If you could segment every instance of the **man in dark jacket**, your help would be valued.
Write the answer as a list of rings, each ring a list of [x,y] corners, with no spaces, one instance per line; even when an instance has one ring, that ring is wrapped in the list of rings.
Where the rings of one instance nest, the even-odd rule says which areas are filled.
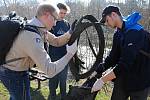
[[[94,92],[100,90],[105,82],[110,81],[114,79],[114,86],[112,95],[111,100],[127,100],[129,96],[131,100],[147,100],[148,92],[148,88],[150,85],[150,77],[149,79],[150,73],[150,59],[142,53],[140,51],[142,50],[149,53],[150,52],[150,48],[149,41],[147,37],[147,33],[143,30],[143,27],[139,24],[137,22],[141,17],[142,16],[138,13],[134,13],[124,19],[121,15],[121,14],[118,7],[112,6],[108,6],[103,10],[101,22],[110,27],[116,29],[116,31],[113,38],[113,44],[112,49],[109,55],[105,60],[104,64],[100,65],[96,71],[99,72],[102,68],[106,70],[107,69],[111,67],[114,67],[111,71],[106,74],[96,81],[92,88],[92,92]]]
[[[60,88],[60,92],[61,96],[62,99],[66,94],[66,84],[68,69],[68,65],[67,65],[64,70],[59,73],[59,74],[54,77],[49,79],[49,87],[50,93],[49,100],[51,97],[51,100],[55,100],[56,96],[56,90],[59,84]],[[64,19],[66,15],[70,12],[70,8],[65,4],[61,3],[58,3],[57,6],[59,8],[58,21],[57,21],[55,26],[54,26],[51,31],[56,37],[57,35],[57,37],[62,35],[67,32],[70,28],[70,26],[67,20]],[[66,49],[66,45],[64,45],[60,47],[55,47],[51,45],[49,47],[49,54],[51,58],[52,61],[56,61],[61,58],[67,53]]]

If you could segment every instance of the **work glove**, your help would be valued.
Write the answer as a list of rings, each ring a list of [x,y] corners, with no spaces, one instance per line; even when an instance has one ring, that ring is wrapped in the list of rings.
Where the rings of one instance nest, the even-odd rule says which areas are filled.
[[[66,45],[67,50],[67,54],[68,53],[72,55],[74,55],[76,53],[77,49],[77,40],[75,40],[75,41],[72,45],[68,46],[70,45]]]
[[[83,23],[81,18],[80,20],[76,22],[74,29],[72,34],[78,34],[83,32],[87,26],[86,27],[86,23]]]
[[[68,43],[68,45],[71,45],[75,40],[79,38],[81,32],[82,33],[85,29],[86,28],[88,27],[86,26],[87,24],[82,22],[83,19],[78,20],[80,21],[75,20],[71,26],[72,27],[70,31],[69,32],[71,35],[71,37]]]
[[[101,90],[104,84],[103,80],[101,79],[103,78],[101,78],[97,80],[94,84],[91,90],[91,93]]]
[[[72,34],[75,28],[77,21],[76,19],[72,24],[70,28],[69,32],[72,36]]]

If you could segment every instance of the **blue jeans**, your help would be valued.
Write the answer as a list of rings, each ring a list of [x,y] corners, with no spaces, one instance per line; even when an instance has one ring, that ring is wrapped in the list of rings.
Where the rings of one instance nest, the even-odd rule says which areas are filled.
[[[60,87],[60,91],[61,97],[62,99],[65,95],[66,97],[66,83],[68,70],[68,66],[66,66],[64,70],[55,76],[53,78],[49,79],[49,88],[50,92],[49,99],[51,100],[55,100],[56,98],[56,90],[58,86],[59,83]]]
[[[31,100],[30,91],[30,83],[29,78],[28,71],[14,71],[6,68],[2,66],[0,66],[0,79],[3,84],[7,89],[9,92],[10,96],[10,100]]]

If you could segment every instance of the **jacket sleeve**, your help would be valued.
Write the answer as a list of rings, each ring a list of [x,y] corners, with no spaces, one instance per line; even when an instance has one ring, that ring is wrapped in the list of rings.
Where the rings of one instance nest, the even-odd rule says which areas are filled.
[[[65,45],[69,40],[71,36],[67,31],[65,34],[64,34],[58,37],[57,37],[53,34],[49,32],[48,33],[48,40],[49,44],[53,46],[58,47]]]
[[[71,59],[73,55],[69,53],[68,53],[59,60],[54,62],[51,62],[51,60],[49,56],[45,50],[44,48],[44,44],[42,39],[41,39],[40,35],[36,34],[32,32],[31,32],[27,34],[26,33],[22,34],[21,35],[19,38],[22,45],[19,46],[23,48],[24,48],[23,51],[24,52],[33,60],[36,65],[37,63],[37,65],[41,71],[45,72],[50,78],[54,76],[63,70],[68,63],[70,59]]]
[[[136,62],[136,57],[138,56],[139,52],[139,50],[143,47],[144,43],[144,34],[141,34],[140,31],[135,30],[131,30],[126,33],[125,34],[124,40],[121,50],[121,55],[117,65],[116,66],[114,70],[115,75],[117,76],[121,74],[127,75],[126,74],[132,69],[134,68],[132,67],[137,67],[132,65]]]
[[[113,37],[113,41],[112,48],[109,55],[107,56],[104,62],[104,66],[105,70],[106,70],[111,67],[114,67],[117,63],[119,59],[120,55],[120,35],[117,33],[115,33]]]

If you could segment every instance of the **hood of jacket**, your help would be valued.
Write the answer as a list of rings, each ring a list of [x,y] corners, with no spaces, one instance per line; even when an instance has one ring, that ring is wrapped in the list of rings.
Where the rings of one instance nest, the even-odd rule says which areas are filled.
[[[131,15],[129,15],[125,18],[123,18],[123,20],[125,23],[125,27],[126,31],[131,30],[129,29],[133,29],[140,30],[144,28],[137,22],[142,18],[140,17],[142,17],[140,13],[136,12],[132,13]]]

